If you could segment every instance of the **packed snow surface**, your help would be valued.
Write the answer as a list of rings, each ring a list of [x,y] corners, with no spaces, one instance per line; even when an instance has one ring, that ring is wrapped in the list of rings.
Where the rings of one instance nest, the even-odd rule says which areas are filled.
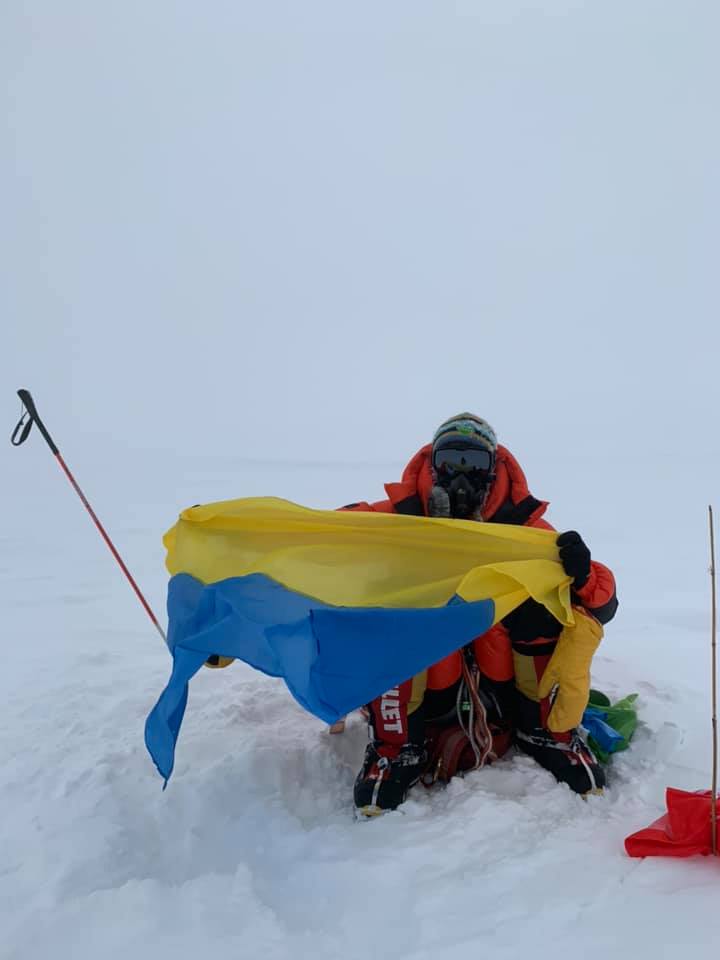
[[[3,536],[2,598],[9,648],[0,683],[5,718],[0,736],[2,958],[188,957],[365,958],[368,950],[406,960],[435,957],[553,955],[579,950],[587,957],[670,955],[677,945],[703,958],[714,952],[720,862],[709,859],[631,861],[623,851],[623,838],[662,813],[666,785],[695,789],[709,787],[709,590],[703,510],[660,524],[603,515],[588,459],[577,466],[591,492],[589,500],[574,489],[565,467],[552,518],[581,529],[596,553],[617,571],[621,607],[594,662],[594,684],[614,697],[638,691],[641,724],[630,751],[613,759],[606,795],[583,801],[521,754],[430,791],[418,785],[402,809],[373,821],[353,817],[352,785],[367,738],[360,714],[351,715],[344,735],[334,736],[296,704],[282,684],[238,663],[223,671],[203,671],[193,682],[173,779],[165,793],[143,745],[143,721],[167,677],[169,657],[69,486],[48,456],[26,446],[12,460],[14,477],[34,462],[40,471],[26,476],[26,514],[11,514]],[[160,536],[177,515],[163,501],[163,482],[179,476],[179,507],[267,484],[312,506],[332,506],[353,488],[356,495],[380,493],[380,478],[397,475],[393,465],[283,466],[281,482],[275,465],[162,459],[162,466],[149,455],[113,489],[125,489],[127,502],[108,504],[109,517],[126,518],[112,532],[159,612],[164,590]]]

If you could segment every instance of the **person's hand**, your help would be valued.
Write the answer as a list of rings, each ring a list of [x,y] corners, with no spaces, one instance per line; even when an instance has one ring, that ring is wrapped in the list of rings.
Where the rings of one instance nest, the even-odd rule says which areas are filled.
[[[567,575],[573,577],[575,589],[581,589],[589,578],[591,567],[591,554],[589,549],[577,532],[573,531],[568,531],[559,535],[556,541],[559,551],[560,560]]]
[[[206,659],[205,666],[212,668],[224,668],[230,665],[235,660],[232,658],[213,654]]]

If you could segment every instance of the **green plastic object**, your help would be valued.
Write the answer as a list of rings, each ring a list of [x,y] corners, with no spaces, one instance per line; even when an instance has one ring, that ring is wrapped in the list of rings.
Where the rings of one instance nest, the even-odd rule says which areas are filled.
[[[614,703],[601,691],[591,689],[588,706],[603,712],[605,722],[621,736],[622,740],[615,745],[613,753],[627,749],[638,722],[637,708],[635,704],[638,697],[638,693],[633,693]],[[590,734],[588,741],[591,748],[601,762],[606,764],[612,755],[600,747]]]

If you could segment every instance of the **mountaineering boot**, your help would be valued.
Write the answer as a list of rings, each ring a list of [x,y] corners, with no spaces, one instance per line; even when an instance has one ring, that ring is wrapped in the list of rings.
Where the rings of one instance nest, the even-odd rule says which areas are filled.
[[[602,792],[606,782],[604,772],[595,756],[576,730],[572,730],[565,733],[553,733],[542,727],[536,727],[530,731],[516,730],[516,743],[519,749],[533,758],[543,767],[552,773],[560,783],[565,783],[575,792],[582,795]]]
[[[424,771],[427,759],[425,750],[414,743],[407,743],[399,748],[394,748],[375,740],[367,745],[363,765],[356,779],[354,787],[354,802],[359,811],[366,816],[373,816],[398,807],[406,798],[408,791],[420,778]]]

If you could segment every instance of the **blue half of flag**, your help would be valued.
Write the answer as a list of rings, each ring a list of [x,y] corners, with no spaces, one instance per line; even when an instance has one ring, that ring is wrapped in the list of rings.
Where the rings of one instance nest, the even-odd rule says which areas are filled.
[[[296,701],[324,722],[331,723],[470,642],[492,626],[496,607],[492,599],[465,602],[455,595],[446,606],[419,609],[331,606],[287,588],[265,574],[252,574],[208,584],[181,572],[170,579],[168,593],[168,643],[173,659],[171,677],[146,721],[145,742],[157,768],[167,784],[173,768],[175,748],[188,697],[188,682],[212,654],[239,659],[269,675],[283,678]]]

